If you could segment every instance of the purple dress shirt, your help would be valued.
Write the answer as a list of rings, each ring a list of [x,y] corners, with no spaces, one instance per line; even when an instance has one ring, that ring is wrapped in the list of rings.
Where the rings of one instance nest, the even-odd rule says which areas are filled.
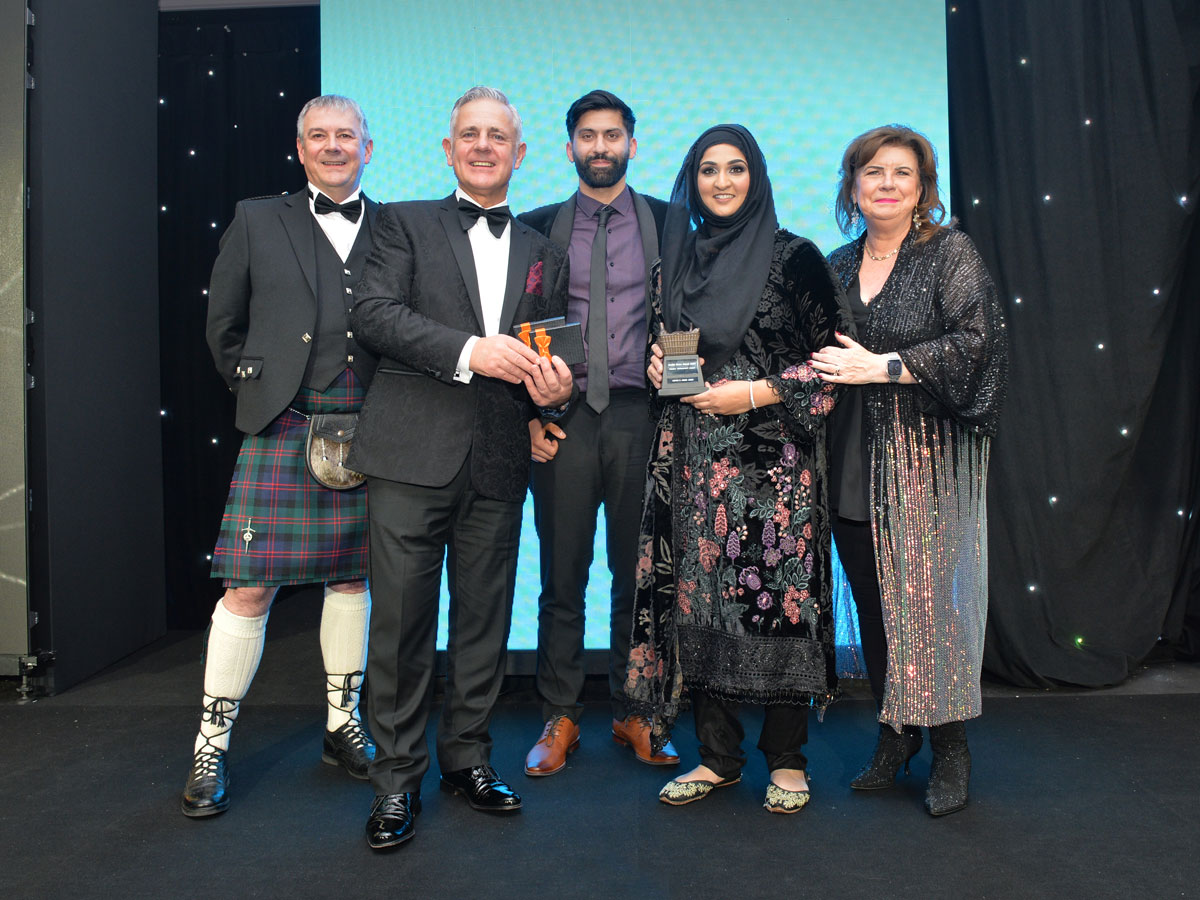
[[[614,211],[608,221],[607,254],[608,266],[606,274],[609,379],[610,389],[646,387],[645,362],[646,326],[646,267],[638,220],[630,193],[627,187],[611,204]],[[577,191],[575,198],[575,216],[568,250],[570,266],[568,321],[582,323],[585,348],[587,344],[591,254],[597,226],[596,213],[603,204]],[[583,364],[571,367],[581,393],[587,391],[587,365]]]

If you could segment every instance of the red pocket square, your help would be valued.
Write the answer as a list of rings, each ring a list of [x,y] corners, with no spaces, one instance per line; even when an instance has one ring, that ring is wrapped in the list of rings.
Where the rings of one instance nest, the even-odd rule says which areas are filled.
[[[543,261],[538,260],[528,271],[525,288],[525,292],[532,295],[541,296],[543,292],[542,290],[543,276]]]

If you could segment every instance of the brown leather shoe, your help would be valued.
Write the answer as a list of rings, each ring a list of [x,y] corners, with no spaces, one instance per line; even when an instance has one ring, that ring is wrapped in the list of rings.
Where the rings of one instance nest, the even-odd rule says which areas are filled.
[[[629,716],[624,720],[612,719],[612,734],[615,742],[632,748],[638,760],[651,765],[678,765],[679,757],[670,740],[658,753],[650,754],[650,738],[651,724],[644,716]]]
[[[580,730],[578,724],[572,721],[566,716],[556,716],[547,721],[541,737],[527,755],[524,774],[535,777],[552,775],[563,769],[566,764],[566,756],[577,748],[580,742]]]

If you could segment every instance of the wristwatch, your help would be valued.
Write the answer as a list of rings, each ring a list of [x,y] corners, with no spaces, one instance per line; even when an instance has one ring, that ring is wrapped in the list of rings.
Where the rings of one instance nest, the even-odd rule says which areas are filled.
[[[901,358],[896,352],[888,356],[886,362],[888,379],[890,383],[897,383],[902,375],[903,365]]]

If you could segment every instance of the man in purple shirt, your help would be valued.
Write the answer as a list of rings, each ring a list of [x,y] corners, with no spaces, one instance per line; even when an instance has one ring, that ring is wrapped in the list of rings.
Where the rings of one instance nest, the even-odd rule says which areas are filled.
[[[582,395],[565,418],[551,423],[531,421],[533,510],[540,541],[542,590],[540,597],[536,685],[543,702],[544,731],[527,756],[525,773],[532,776],[552,775],[565,767],[566,756],[578,745],[584,670],[584,598],[593,552],[598,509],[604,504],[608,566],[612,572],[609,672],[613,739],[632,747],[638,760],[655,765],[675,765],[679,759],[670,743],[657,754],[650,753],[648,721],[627,714],[623,689],[630,636],[639,525],[646,465],[655,428],[648,415],[645,367],[649,271],[657,256],[667,203],[636,193],[625,184],[628,161],[636,155],[635,116],[629,107],[609,91],[595,90],[575,101],[566,114],[567,155],[579,174],[579,189],[570,199],[525,213],[518,218],[568,250],[570,265],[568,321],[583,324],[588,361],[572,369]]]

